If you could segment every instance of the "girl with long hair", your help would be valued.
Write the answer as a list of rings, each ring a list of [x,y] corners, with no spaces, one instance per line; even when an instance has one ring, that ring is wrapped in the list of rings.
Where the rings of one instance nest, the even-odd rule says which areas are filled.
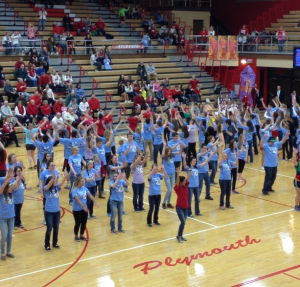
[[[154,137],[154,156],[153,160],[156,165],[157,165],[157,160],[158,154],[159,152],[162,156],[163,144],[163,140],[162,142],[163,136],[163,132],[164,134],[165,127],[167,124],[167,116],[165,115],[166,122],[163,126],[161,121],[159,121],[160,117],[160,115],[159,115],[156,121],[156,125],[154,125],[153,120],[153,116],[151,116],[151,127],[154,132],[155,132]]]
[[[102,178],[106,177],[105,176],[105,170],[104,165],[102,160],[101,162],[98,154],[94,154],[93,159],[94,164],[94,168],[99,177],[97,178],[96,176],[96,190],[98,187],[98,197],[104,199],[106,199],[105,198],[102,193],[103,188],[102,185]]]
[[[22,206],[24,202],[24,193],[25,189],[27,190],[31,190],[32,188],[31,187],[26,185],[25,179],[23,174],[22,173],[22,167],[18,166],[14,167],[14,179],[11,181],[14,182],[19,178],[20,178],[20,185],[14,187],[12,192],[13,194],[13,200],[15,212],[15,219],[14,226],[16,230],[18,228],[16,227],[24,228],[24,226],[21,221],[21,212]]]
[[[248,151],[249,147],[248,143],[244,134],[240,134],[237,147],[240,152],[239,154],[238,161],[239,159],[238,168],[238,181],[243,181],[242,176],[242,175],[246,161],[247,163],[248,157]]]
[[[87,162],[85,170],[83,172],[83,178],[85,181],[85,186],[89,191],[92,196],[95,197],[97,188],[96,183],[96,179],[100,179],[100,177],[97,173],[95,169],[93,168],[93,164],[94,164],[92,160],[87,161]],[[88,219],[92,218],[95,219],[96,219],[96,217],[93,213],[93,201],[88,198],[87,203],[88,208],[89,210],[89,214]]]
[[[212,186],[218,183],[215,182],[215,176],[217,171],[218,159],[218,155],[216,152],[211,158],[209,162],[210,164],[211,173],[210,176],[210,185]],[[219,141],[220,142],[218,138],[215,142],[215,137],[211,135],[212,136],[208,136],[207,140],[208,142],[207,149],[214,153],[218,148]]]
[[[86,226],[89,210],[87,206],[87,198],[89,198],[97,208],[99,205],[95,200],[95,198],[91,195],[89,191],[84,185],[85,180],[81,177],[77,177],[75,180],[74,184],[74,188],[72,189],[73,207],[72,206],[73,215],[75,222],[74,229],[75,241],[80,242],[81,240],[85,241],[89,240],[85,237],[84,238],[84,233]],[[80,229],[80,233],[79,234],[79,229]]]
[[[253,163],[253,147],[252,149],[253,143],[253,136],[254,128],[253,124],[250,119],[246,121],[246,125],[242,124],[240,120],[238,118],[239,123],[241,127],[241,128],[245,130],[246,139],[248,143],[249,147],[248,154],[250,157],[250,163]]]
[[[13,169],[17,166],[19,166],[23,168],[21,169],[27,168],[23,165],[23,161],[21,159],[18,163],[17,158],[15,154],[11,154],[9,155],[8,155],[6,167],[7,169],[11,168]]]
[[[95,141],[93,136],[90,135],[86,137],[86,141],[83,144],[85,148],[85,150],[84,157],[85,161],[92,160],[93,156],[93,150],[95,145]]]
[[[294,149],[294,155],[293,162],[296,172],[296,174],[294,180],[294,185],[296,193],[295,202],[295,211],[300,211],[300,158],[298,149]]]
[[[51,251],[50,244],[50,239],[52,230],[53,228],[52,247],[58,249],[61,247],[57,244],[58,240],[58,235],[60,219],[60,210],[59,193],[67,177],[65,176],[60,184],[57,184],[56,174],[54,173],[46,179],[45,186],[44,195],[46,199],[45,206],[45,217],[47,229],[45,235],[45,244],[44,246],[46,251]],[[67,171],[64,172],[67,176]]]

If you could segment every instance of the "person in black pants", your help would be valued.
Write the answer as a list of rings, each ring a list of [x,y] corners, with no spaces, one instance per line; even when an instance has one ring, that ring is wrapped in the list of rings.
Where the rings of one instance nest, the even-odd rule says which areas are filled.
[[[149,203],[149,211],[147,217],[147,223],[148,227],[152,227],[152,215],[154,210],[154,214],[153,221],[155,225],[160,225],[159,221],[158,223],[158,218],[159,208],[161,200],[161,185],[160,181],[167,176],[166,172],[163,165],[161,165],[161,170],[165,173],[163,174],[156,173],[158,172],[158,168],[156,164],[152,164],[152,169],[150,173],[147,177],[147,178],[149,182],[149,197],[148,195]]]

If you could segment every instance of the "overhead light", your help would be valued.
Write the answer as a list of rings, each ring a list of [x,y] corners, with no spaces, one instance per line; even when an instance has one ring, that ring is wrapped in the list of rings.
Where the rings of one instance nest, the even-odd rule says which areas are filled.
[[[244,59],[242,59],[241,62],[241,64],[246,64],[248,62]]]

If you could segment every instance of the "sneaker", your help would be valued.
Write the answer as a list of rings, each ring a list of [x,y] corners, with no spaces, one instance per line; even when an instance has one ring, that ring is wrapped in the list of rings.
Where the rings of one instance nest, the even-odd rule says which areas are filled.
[[[146,210],[142,207],[142,208],[138,210],[141,211],[145,212]]]
[[[45,250],[47,251],[51,251],[51,250],[50,246],[48,246],[46,247],[45,245]]]
[[[105,195],[106,194],[105,191],[101,191],[102,195]]]
[[[154,222],[154,224],[159,226],[162,225],[158,222]]]
[[[183,242],[180,236],[177,235],[176,238],[179,243],[183,243]]]
[[[261,167],[262,170],[265,170],[264,167]]]
[[[214,199],[210,196],[206,196],[205,199],[209,200],[213,200]]]
[[[195,214],[198,216],[202,216],[202,214],[200,212],[199,214]]]
[[[188,216],[188,217],[193,218],[195,217],[191,214],[189,215]]]
[[[80,242],[80,238],[76,236],[75,235],[75,240],[76,242]]]
[[[167,209],[165,202],[164,204],[163,202],[162,207],[163,209]]]
[[[221,211],[222,210],[225,210],[225,207],[224,206],[220,206]]]
[[[124,215],[126,215],[126,212],[124,211],[121,213]]]
[[[214,186],[214,183],[210,183],[210,186]]]
[[[269,196],[270,194],[267,192],[263,192],[263,195]]]
[[[16,226],[15,225],[14,230],[17,230],[19,228]]]
[[[91,218],[96,219],[96,216],[92,214],[91,217]]]
[[[217,182],[213,182],[214,185],[219,184]]]
[[[148,227],[152,227],[152,224],[150,223],[147,224]]]
[[[90,220],[90,216],[89,217],[88,215],[87,220]]]
[[[182,241],[187,241],[187,239],[182,236],[181,237]]]
[[[68,184],[63,188],[66,189],[70,189],[70,185]]]
[[[296,206],[295,205],[294,210],[300,212],[300,206]]]
[[[235,190],[233,190],[232,193],[237,194],[239,194],[239,192]]]
[[[171,204],[167,204],[167,207],[174,209],[174,206]]]
[[[270,188],[269,192],[275,192],[275,190],[271,189]]]
[[[231,206],[226,206],[226,208],[233,209],[234,209],[234,207],[230,205]]]
[[[136,211],[134,212],[139,213],[139,210],[137,209],[134,210]]]
[[[73,205],[73,201],[69,201],[69,205],[73,206],[71,205]]]
[[[129,101],[125,100],[125,104],[126,103]]]
[[[112,228],[111,233],[116,234],[117,234],[116,230],[114,228],[113,230]]]
[[[43,224],[46,225],[46,220],[44,218]]]
[[[40,193],[40,191],[41,190],[37,189],[36,193]]]
[[[123,190],[127,193],[129,192],[127,187]]]
[[[80,240],[87,241],[89,240],[83,236],[80,236]]]
[[[24,225],[22,224],[19,225],[20,228],[24,228]]]
[[[124,233],[126,232],[122,229],[118,229],[118,232]]]
[[[111,213],[107,213],[108,216],[111,217]]]
[[[59,249],[60,249],[60,246],[56,244],[51,246],[54,248]]]

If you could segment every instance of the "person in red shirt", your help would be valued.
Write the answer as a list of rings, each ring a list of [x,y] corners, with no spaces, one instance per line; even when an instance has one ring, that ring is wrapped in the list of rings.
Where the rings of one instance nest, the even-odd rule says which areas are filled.
[[[16,85],[16,89],[19,94],[19,96],[22,92],[26,98],[26,100],[28,100],[30,96],[30,94],[26,92],[27,86],[25,82],[24,82],[22,78],[20,78],[18,84]]]
[[[39,122],[37,126],[42,128],[42,133],[45,134],[52,128],[48,118],[46,117],[41,120]],[[46,120],[46,124],[45,122]]]
[[[94,119],[94,122],[97,122],[97,132],[98,136],[99,136],[103,137],[105,129],[104,121],[103,119],[103,115],[101,114],[99,114],[98,120],[96,119]]]
[[[43,72],[42,71],[41,77],[39,79],[39,86],[41,86],[44,90],[47,84],[48,86],[50,83],[50,79],[48,75]]]
[[[29,101],[34,100],[35,104],[37,107],[41,106],[41,97],[38,91],[37,90],[34,94],[34,95],[29,98]]]
[[[239,30],[239,34],[241,34],[241,33],[245,35],[246,37],[249,33],[249,31],[247,27],[246,29],[246,25],[243,25],[241,29]]]
[[[91,97],[88,102],[93,119],[94,117],[94,113],[99,111],[100,107],[100,103],[98,99],[96,97],[94,93],[92,93]]]
[[[206,27],[202,27],[204,28],[200,31],[200,43],[205,45],[202,45],[202,50],[206,50],[206,45],[208,37],[208,30],[207,32]]]
[[[199,84],[200,83],[199,80],[197,80],[195,75],[192,75],[192,78],[189,82],[190,85],[191,83],[191,87],[195,90],[195,89],[198,83]]]
[[[157,103],[158,102],[157,99],[152,96],[152,91],[150,91],[149,90],[148,95],[146,99],[146,104],[148,105],[147,110],[149,110],[149,113],[151,109],[154,113],[156,113]]]
[[[175,193],[177,194],[176,211],[179,219],[181,223],[178,230],[178,235],[176,236],[178,243],[182,243],[187,240],[183,237],[183,233],[187,216],[188,216],[189,202],[189,189],[188,191],[189,182],[190,176],[191,178],[192,171],[196,163],[196,159],[192,159],[191,164],[191,166],[187,175],[187,178],[184,177],[179,175],[180,173],[180,168],[176,168],[176,182],[174,188]],[[186,162],[185,165],[186,167]]]
[[[105,23],[104,23],[102,18],[98,18],[100,19],[95,23],[95,25],[97,29],[97,35],[100,36],[100,32],[104,37],[106,33],[105,28],[106,27]]]
[[[47,117],[49,120],[50,122],[52,119],[51,110],[51,106],[49,105],[47,100],[45,100],[44,99],[43,104],[41,107],[41,115],[42,113],[43,117]]]
[[[171,90],[169,85],[167,85],[163,91],[164,95],[164,97],[166,100],[169,99],[173,102],[174,101],[172,97],[172,90]]]
[[[139,117],[137,116],[135,111],[133,110],[130,117],[126,118],[127,117],[122,117],[122,118],[127,120],[129,124],[129,128],[133,131],[135,131],[135,130],[137,126],[139,121]]]
[[[182,102],[182,93],[178,85],[174,85],[176,86],[172,89],[172,96],[174,100],[177,99],[178,99],[179,102]]]
[[[113,123],[113,118],[112,114],[115,109],[116,108],[112,108],[110,112],[109,113],[107,108],[104,109],[104,113],[103,120],[105,125],[108,125],[110,122]]]
[[[19,62],[18,60],[15,64],[15,70],[18,70],[16,69],[21,68],[21,65],[23,64],[25,68],[26,66],[24,60],[23,62],[23,57],[20,57]]]
[[[5,133],[8,137],[9,135],[10,140],[15,142],[17,148],[21,146],[18,144],[18,139],[16,135],[13,123],[11,121],[11,117],[7,117],[3,125],[3,133]]]
[[[133,99],[134,106],[136,110],[137,113],[140,113],[142,109],[143,110],[147,108],[147,105],[146,105],[144,97],[142,96],[140,92],[139,91]]]
[[[58,113],[62,113],[62,110],[61,109],[63,105],[63,101],[64,102],[62,98],[59,98],[59,100],[55,102],[54,106],[53,104],[53,112],[54,114]]]
[[[141,13],[140,14],[142,22],[145,18],[146,18],[147,14],[145,10],[146,9],[142,9]]]
[[[151,25],[150,30],[150,34],[149,35],[151,39],[157,39],[158,38],[157,35],[156,29],[154,25]]]
[[[57,43],[58,39],[58,37],[63,34],[64,30],[64,28],[60,26],[59,27],[57,23],[54,23],[53,30],[53,35],[54,39]]]
[[[84,30],[85,33],[86,29],[86,21],[85,23],[84,18],[81,18],[81,21],[77,23],[77,33],[79,37]]]
[[[202,97],[201,89],[199,84],[198,83],[194,91],[194,94],[197,95],[199,101],[202,102],[201,96]]]
[[[31,99],[28,105],[27,104],[27,109],[26,111],[29,118],[29,121],[31,124],[34,118],[39,122],[41,118],[42,117],[38,115],[39,111],[38,113],[38,107],[35,103],[34,99]],[[34,97],[33,95],[32,97]]]

